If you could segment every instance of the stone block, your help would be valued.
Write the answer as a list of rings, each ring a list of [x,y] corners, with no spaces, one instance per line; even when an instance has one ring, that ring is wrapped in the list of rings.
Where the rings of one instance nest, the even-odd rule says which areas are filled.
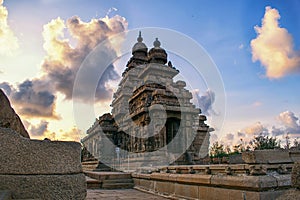
[[[165,173],[154,173],[150,175],[151,179],[156,180],[168,181],[169,179],[169,174]]]
[[[293,151],[288,154],[290,154],[290,158],[291,158],[293,162],[300,162],[300,151]]]
[[[155,190],[154,185],[154,181],[152,180],[140,179],[139,186],[144,189],[148,190],[153,191]]]
[[[3,200],[11,200],[12,199],[12,195],[11,191],[7,190],[0,190],[0,199]]]
[[[176,181],[179,183],[196,184],[210,184],[210,180],[212,176],[212,175],[193,174],[178,174],[177,177]]]
[[[86,183],[84,173],[79,174],[61,175],[0,175],[0,189],[7,190],[11,190],[13,199],[41,199],[45,200],[64,199],[83,200],[86,196]]]
[[[291,185],[291,174],[279,175],[275,175],[277,174],[273,175],[274,178],[275,176],[277,183],[278,187],[290,187]]]
[[[300,195],[300,190],[293,188],[291,189],[290,189],[286,191],[282,192],[282,193],[278,198],[277,196],[276,200],[294,200],[299,199]]]
[[[158,194],[169,195],[173,195],[175,192],[175,183],[173,182],[156,181],[155,181],[155,192],[160,193]]]
[[[175,196],[178,197],[186,198],[191,199],[199,199],[199,187],[195,185],[189,185],[176,183],[175,186]]]
[[[245,188],[258,191],[264,190],[270,188],[277,187],[277,182],[275,178],[271,176],[266,175],[264,176],[237,176],[217,175],[213,175],[211,179],[211,184],[213,185],[220,186],[218,187],[223,186],[237,188]]]
[[[286,190],[280,190],[276,191],[268,191],[260,192],[259,195],[259,199],[261,200],[265,200],[276,199],[282,195],[282,194],[286,192]]]
[[[140,179],[136,178],[133,178],[134,184],[137,188],[138,187],[140,186]]]
[[[243,159],[245,163],[254,164],[267,164],[286,163],[291,163],[293,162],[290,157],[289,152],[287,151],[272,149],[270,150],[259,150],[242,152],[242,159]]]
[[[201,200],[205,200],[209,199],[218,200],[220,199],[225,200],[245,200],[243,199],[252,200],[258,200],[259,198],[259,192],[245,191],[241,190],[229,189],[222,188],[212,187],[199,186],[199,199]]]
[[[299,190],[300,186],[300,162],[295,162],[293,168],[292,167],[292,172],[291,177],[292,187],[298,188]]]
[[[234,155],[230,155],[229,158],[229,163],[232,164],[240,164],[245,163],[243,159],[242,158],[242,154],[238,154]]]
[[[20,136],[10,129],[0,128],[0,150],[1,154],[0,159],[0,174],[21,174],[23,175],[28,174],[32,175],[33,174],[68,174],[81,173],[82,169],[80,159],[81,144],[74,142],[51,141],[43,140],[32,140]]]

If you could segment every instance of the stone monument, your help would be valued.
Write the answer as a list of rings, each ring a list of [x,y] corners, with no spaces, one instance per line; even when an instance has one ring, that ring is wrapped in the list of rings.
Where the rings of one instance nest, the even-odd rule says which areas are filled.
[[[147,46],[143,43],[143,39],[140,33],[132,49],[132,55],[127,64],[118,88],[113,96],[112,107],[112,114],[108,113],[100,117],[95,122],[91,128],[87,130],[87,136],[81,140],[88,150],[97,158],[102,161],[107,162],[120,157],[131,163],[141,161],[135,166],[144,165],[163,165],[171,163],[176,164],[194,164],[204,157],[208,155],[209,139],[209,126],[205,124],[206,116],[200,115],[201,110],[191,103],[192,96],[191,92],[185,89],[186,83],[181,80],[174,82],[173,78],[180,72],[168,60],[166,51],[162,47],[157,37],[153,44],[155,46],[148,51]],[[162,157],[166,158],[164,163]]]

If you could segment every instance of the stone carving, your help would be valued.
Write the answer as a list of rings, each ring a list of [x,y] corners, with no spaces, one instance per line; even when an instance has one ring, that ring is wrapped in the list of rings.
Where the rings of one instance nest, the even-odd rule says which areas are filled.
[[[228,175],[232,175],[233,171],[230,166],[227,166],[225,169],[225,174]]]
[[[278,173],[281,174],[288,174],[289,172],[287,169],[287,168],[285,164],[283,164],[279,166],[277,170]]]
[[[254,175],[252,176],[259,175],[265,175],[267,174],[267,170],[265,166],[261,165],[257,166],[256,165],[252,165],[249,167],[249,171],[250,175]]]
[[[29,135],[24,126],[22,123],[21,119],[19,117],[15,112],[10,103],[8,99],[2,90],[0,88],[0,107],[1,105],[0,114],[0,127],[5,128],[9,128],[15,131],[24,137],[29,138]]]
[[[204,174],[208,174],[207,175],[211,174],[211,169],[209,167],[205,167]]]
[[[103,137],[108,136],[114,145],[127,152],[134,153],[140,156],[142,153],[160,151],[161,155],[167,155],[171,161],[176,154],[183,154],[176,161],[172,160],[173,164],[195,164],[199,162],[200,158],[208,155],[209,137],[210,127],[205,124],[206,117],[198,114],[202,112],[191,103],[192,95],[185,87],[186,83],[183,81],[174,82],[173,78],[180,72],[172,66],[171,61],[167,62],[167,53],[161,46],[160,40],[156,39],[153,44],[155,46],[148,51],[147,46],[143,43],[143,39],[140,32],[136,43],[132,49],[132,56],[128,62],[118,89],[113,96],[112,107],[112,114],[105,114],[110,115],[111,121],[103,129],[102,121],[103,116],[96,120],[95,124],[87,131],[88,136],[82,139],[82,141],[90,152],[97,158],[102,160],[105,157],[111,156],[111,159],[116,157],[115,151],[111,149],[112,154],[104,154],[100,152],[107,148],[103,148],[101,141]],[[139,158],[153,164],[159,163],[159,156]],[[177,135],[179,139],[173,140]],[[137,156],[133,155],[132,161]],[[191,137],[195,140],[189,141]]]

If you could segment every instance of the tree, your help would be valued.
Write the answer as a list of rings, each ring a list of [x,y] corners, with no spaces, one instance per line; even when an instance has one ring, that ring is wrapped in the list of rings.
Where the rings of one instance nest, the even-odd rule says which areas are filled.
[[[260,135],[254,138],[250,143],[250,144],[253,148],[255,150],[272,149],[278,148],[280,147],[279,142],[278,142],[276,137],[271,137],[260,134]]]
[[[224,156],[227,155],[225,151],[224,145],[223,144],[219,144],[219,142],[217,141],[214,143],[213,144],[210,149],[210,153],[211,157],[217,157],[219,158]]]

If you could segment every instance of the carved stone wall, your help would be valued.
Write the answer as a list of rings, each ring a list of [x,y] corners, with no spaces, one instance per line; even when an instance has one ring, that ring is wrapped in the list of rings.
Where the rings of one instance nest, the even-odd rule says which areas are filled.
[[[161,48],[158,39],[154,42],[154,46],[149,52],[140,35],[137,43],[133,46],[132,56],[128,62],[117,90],[113,96],[111,121],[107,120],[105,125],[103,116],[96,120],[95,124],[87,131],[87,135],[82,141],[91,153],[96,157],[101,159],[101,151],[109,150],[114,152],[111,154],[104,154],[108,157],[113,155],[116,156],[116,152],[110,147],[104,148],[105,144],[100,144],[102,139],[103,141],[107,135],[108,140],[113,142],[114,146],[126,152],[128,159],[137,160],[136,153],[140,160],[152,160],[152,164],[158,163],[159,156],[152,156],[146,157],[142,155],[148,152],[158,152],[162,155],[169,157],[179,157],[171,162],[178,164],[192,164],[198,162],[200,158],[204,157],[208,154],[209,138],[209,126],[205,124],[206,117],[200,114],[201,110],[191,103],[192,93],[185,88],[187,84],[183,81],[174,82],[173,78],[180,72],[169,62],[167,65],[167,54],[165,50]]]

